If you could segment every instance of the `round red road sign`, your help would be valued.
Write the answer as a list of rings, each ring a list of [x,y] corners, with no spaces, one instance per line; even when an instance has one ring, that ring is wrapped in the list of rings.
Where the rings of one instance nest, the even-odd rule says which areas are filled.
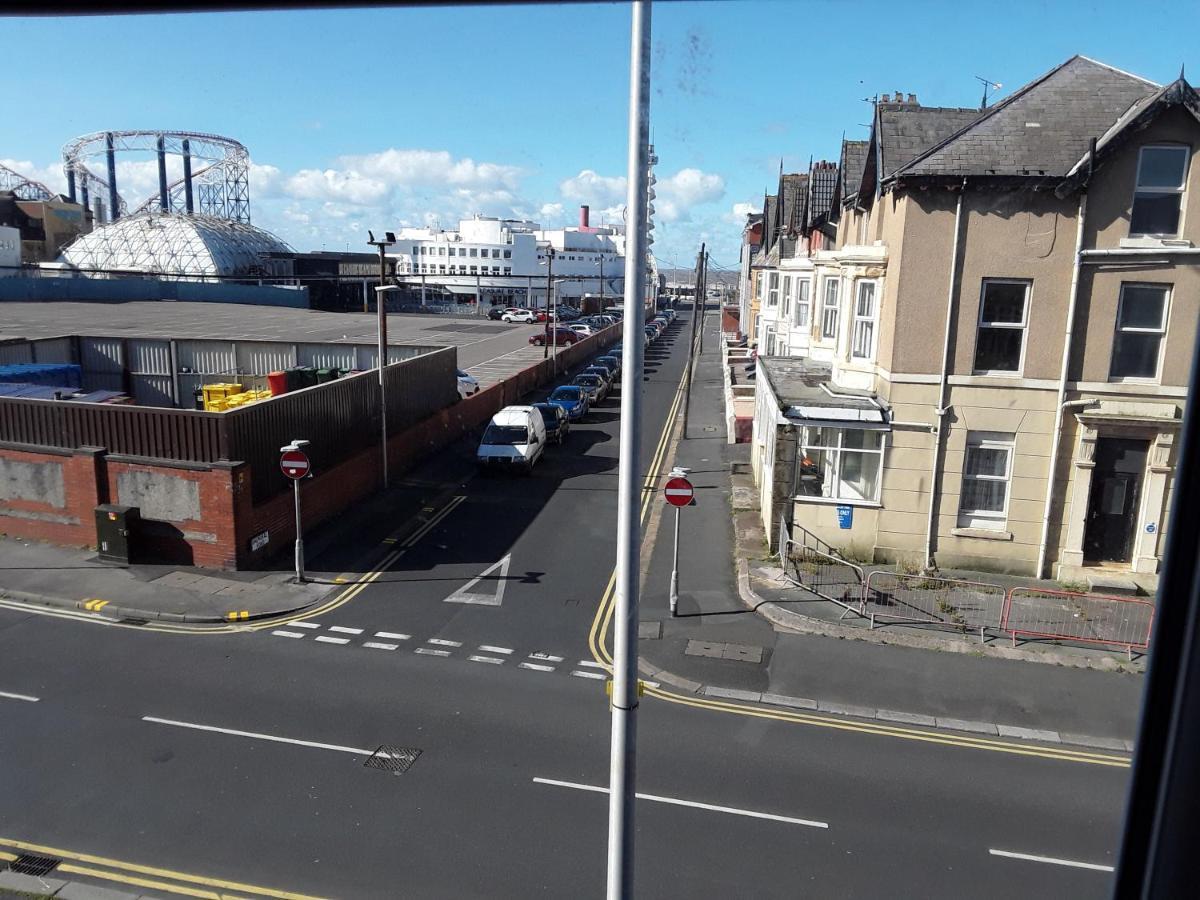
[[[306,476],[309,472],[310,465],[308,457],[302,450],[290,450],[283,452],[279,465],[284,475],[292,479],[298,480]]]
[[[664,496],[668,503],[677,507],[687,506],[693,501],[694,491],[692,484],[686,478],[675,477],[668,480],[664,488]]]

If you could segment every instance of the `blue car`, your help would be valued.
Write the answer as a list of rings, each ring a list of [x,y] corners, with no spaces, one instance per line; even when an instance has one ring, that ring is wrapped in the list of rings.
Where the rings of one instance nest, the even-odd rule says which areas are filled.
[[[570,385],[557,387],[548,398],[547,402],[562,407],[567,414],[569,421],[578,421],[588,414],[590,407],[589,395],[581,387]]]
[[[610,373],[611,379],[615,378],[620,369],[620,365],[619,361],[616,357],[609,355],[599,357],[593,361],[592,367],[603,367]]]
[[[548,402],[532,403],[533,409],[537,410],[541,415],[545,426],[547,441],[561,445],[569,432],[570,425],[567,413],[562,405]]]

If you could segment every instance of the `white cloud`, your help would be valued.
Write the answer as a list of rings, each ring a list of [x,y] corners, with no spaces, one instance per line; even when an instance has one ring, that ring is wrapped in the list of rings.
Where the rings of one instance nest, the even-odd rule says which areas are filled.
[[[659,180],[656,189],[659,195],[667,197],[683,206],[688,207],[720,199],[724,195],[725,189],[724,181],[719,175],[707,173],[695,168],[684,168],[672,176]]]
[[[340,167],[357,171],[395,187],[444,186],[516,190],[521,174],[519,167],[486,162],[478,163],[469,158],[454,159],[449,152],[414,149],[392,149],[377,153],[344,156],[336,160]]]
[[[48,166],[38,166],[28,160],[16,160],[9,158],[0,158],[0,164],[14,171],[26,179],[41,183],[54,193],[65,193],[67,188],[65,175],[63,173],[61,164],[52,164]]]
[[[559,188],[564,200],[601,207],[610,207],[618,204],[625,198],[627,181],[624,176],[602,176],[590,169],[585,169],[575,176],[561,182]]]
[[[377,204],[386,199],[389,193],[389,186],[381,180],[367,177],[355,170],[328,169],[324,170],[302,169],[285,181],[284,190],[289,196],[300,199],[328,201],[339,201],[363,205]]]
[[[726,222],[739,227],[744,226],[748,215],[760,213],[761,209],[756,204],[748,202],[737,202],[732,205],[730,209],[723,218]]]

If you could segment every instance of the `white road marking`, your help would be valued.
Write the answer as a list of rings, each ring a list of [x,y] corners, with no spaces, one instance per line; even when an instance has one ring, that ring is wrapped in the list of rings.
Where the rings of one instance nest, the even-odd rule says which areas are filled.
[[[363,629],[339,626],[330,626],[329,630],[331,631],[344,633],[358,635],[363,633]]]
[[[552,655],[541,652],[529,653],[528,658],[533,659],[542,660],[552,662],[562,662],[564,657]]]
[[[521,662],[518,666],[522,668],[540,671],[551,672],[555,670],[555,667],[526,662]]]
[[[338,638],[321,635],[319,635],[314,639],[319,642],[324,642],[343,645],[349,643],[349,639],[345,638]]]
[[[408,634],[395,633],[382,631],[374,634],[375,637],[395,640],[409,640],[412,636]]]
[[[1112,872],[1116,871],[1113,866],[1075,861],[1058,858],[1048,857],[994,849],[989,849],[990,855],[1017,859],[1097,871]]]
[[[427,655],[446,657],[450,656],[450,651],[429,649],[424,647],[420,647],[415,650],[415,653]]]
[[[27,695],[0,691],[0,697],[29,702],[39,702],[39,698]]]
[[[364,647],[373,649],[390,650],[395,650],[398,648],[398,644],[393,644],[369,641],[363,644]]]
[[[304,621],[294,621],[287,624],[292,627],[297,627],[309,629],[317,629],[323,626],[319,625],[321,624]]]
[[[508,554],[498,562],[490,566],[476,577],[444,599],[445,602],[492,606],[501,606],[506,583],[512,554]],[[496,578],[496,587],[494,593],[482,593],[471,591],[474,587],[498,569],[500,570]]]
[[[457,648],[462,646],[461,642],[439,639],[433,638],[435,639],[427,639],[426,643],[436,645],[453,647]]]
[[[141,720],[150,723],[256,739],[265,741],[283,743],[348,753],[364,756],[370,756],[377,751],[340,745],[289,738],[261,733],[257,733],[200,724],[147,716],[143,716]]]
[[[607,670],[608,667],[605,664],[589,660],[582,660],[578,663],[581,667],[601,669]]]
[[[749,810],[642,793],[634,795],[639,799],[749,817],[825,829],[829,828],[828,823]],[[547,785],[607,794],[609,793],[609,787],[588,785],[557,780],[534,777],[532,782]]]
[[[591,679],[606,680],[606,675],[601,673],[585,671],[575,670],[570,673],[571,675],[578,677]]]
[[[270,633],[276,636],[280,636],[290,638],[297,638],[297,639],[305,637],[305,633],[285,630],[275,630]]]
[[[513,649],[489,645],[480,645],[478,649],[485,652],[498,653],[507,655],[513,653]]]
[[[493,664],[503,664],[506,660],[502,658],[492,657],[477,655],[472,655],[468,657],[470,661]]]

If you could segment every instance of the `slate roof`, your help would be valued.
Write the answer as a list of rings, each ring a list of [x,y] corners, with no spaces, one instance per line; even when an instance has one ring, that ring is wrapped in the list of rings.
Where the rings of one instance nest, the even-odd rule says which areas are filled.
[[[888,179],[921,176],[1064,176],[1085,156],[1091,139],[1102,135],[1133,106],[1159,93],[1156,84],[1077,55],[1030,83],[951,133],[932,143],[926,151],[891,169]]]
[[[944,107],[925,107],[912,103],[879,102],[877,106],[877,115],[875,136],[879,144],[879,166],[884,180],[932,147],[938,144],[981,116],[979,109]]]
[[[768,247],[774,242],[777,236],[777,210],[778,198],[774,195],[766,195],[764,199],[763,226],[763,246]]]
[[[779,237],[794,237],[798,232],[803,219],[805,201],[807,197],[808,175],[801,172],[781,175],[780,192],[782,203],[779,213]]]
[[[835,163],[820,160],[811,166],[809,177],[809,197],[804,225],[809,227],[815,222],[825,221],[831,212],[836,192],[839,169]]]
[[[869,141],[847,140],[843,139],[839,165],[840,185],[840,195],[842,202],[846,202],[856,195],[860,186],[869,145]]]

